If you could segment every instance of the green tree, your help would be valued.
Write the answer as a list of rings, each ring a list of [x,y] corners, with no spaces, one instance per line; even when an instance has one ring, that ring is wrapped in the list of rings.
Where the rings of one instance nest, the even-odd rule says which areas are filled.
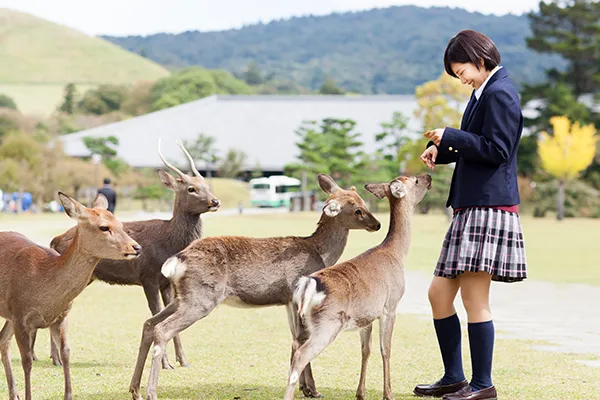
[[[246,163],[247,157],[246,153],[240,150],[233,149],[229,149],[224,156],[220,162],[219,167],[219,176],[225,178],[236,178],[244,169]]]
[[[286,173],[299,177],[301,171],[305,171],[314,177],[319,173],[326,173],[331,175],[341,186],[350,187],[354,178],[361,175],[367,159],[363,149],[363,143],[359,140],[360,134],[354,131],[356,122],[349,119],[324,118],[320,123],[313,121],[306,121],[296,132],[299,137],[297,144],[300,153],[298,157],[300,162],[286,165]],[[309,179],[309,188],[316,188],[316,183]]]
[[[202,133],[193,140],[184,140],[184,145],[194,160],[199,160],[204,161],[207,165],[207,178],[212,177],[211,166],[215,164],[219,159],[216,147],[216,139],[212,136]]]
[[[12,98],[7,95],[3,94],[0,94],[0,108],[7,108],[15,110],[17,110],[17,106],[15,102]]]
[[[406,144],[409,139],[407,133],[408,117],[399,112],[394,111],[391,122],[381,122],[382,132],[375,135],[376,143],[378,144],[377,153],[382,162],[384,168],[388,171],[387,176],[390,180],[397,176],[401,170],[401,165],[400,154],[402,147]]]
[[[62,104],[60,105],[59,110],[67,114],[74,114],[76,108],[77,96],[77,92],[75,84],[70,83],[65,86],[64,93],[64,99]]]
[[[539,11],[528,13],[532,35],[525,39],[528,47],[540,53],[560,54],[568,63],[567,71],[561,72],[555,69],[550,70],[550,76],[554,82],[567,82],[572,88],[576,98],[585,93],[592,93],[600,89],[600,50],[600,2],[587,0],[560,0],[562,1],[539,2]]]
[[[324,81],[319,90],[319,93],[325,95],[342,95],[344,94],[344,90],[337,86],[337,85],[334,79],[328,76],[327,76]]]
[[[119,140],[114,136],[109,136],[107,137],[84,137],[83,140],[84,144],[92,154],[97,154],[101,156],[101,161],[110,171],[116,175],[119,175],[129,170],[129,167],[126,162],[117,157],[117,148],[119,144]]]
[[[259,67],[257,63],[253,61],[248,64],[246,68],[241,75],[241,78],[248,84],[252,86],[260,85],[265,82],[262,72]]]
[[[125,99],[127,91],[126,87],[121,85],[102,85],[95,89],[88,90],[78,104],[79,110],[83,113],[90,114],[101,115],[120,110],[122,104]]]

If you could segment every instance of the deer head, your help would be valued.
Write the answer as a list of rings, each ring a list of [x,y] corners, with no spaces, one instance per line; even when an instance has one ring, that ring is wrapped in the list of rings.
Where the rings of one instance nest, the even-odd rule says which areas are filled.
[[[141,250],[141,246],[128,235],[123,229],[123,224],[115,218],[113,214],[107,210],[108,206],[107,200],[101,193],[97,196],[93,204],[92,208],[87,208],[74,199],[59,191],[58,195],[66,213],[69,217],[77,221],[77,233],[82,244],[81,250],[95,257],[102,258],[119,260],[124,259],[133,259],[140,255]]]
[[[190,176],[184,173],[174,166],[167,162],[162,153],[160,148],[161,144],[161,139],[158,140],[158,150],[159,156],[166,167],[178,175],[176,178],[165,171],[161,169],[157,170],[159,177],[164,185],[175,192],[176,197],[175,202],[182,211],[192,214],[199,214],[217,211],[220,206],[220,202],[211,192],[209,186],[197,169],[191,156],[184,146],[181,141],[176,142],[184,153],[189,162],[191,170],[194,176]]]
[[[403,176],[396,177],[390,183],[370,184],[366,184],[364,188],[380,199],[386,197],[391,201],[399,201],[406,202],[412,207],[413,207],[420,203],[429,189],[431,189],[432,179],[429,174],[421,174],[423,175],[409,177]]]
[[[357,189],[353,186],[348,190],[341,189],[330,175],[322,174],[318,174],[318,182],[322,190],[326,193],[330,195],[323,208],[324,215],[329,218],[337,218],[339,222],[349,229],[365,229],[371,232],[377,231],[381,228],[381,224],[372,214],[368,209],[365,203],[356,190]]]

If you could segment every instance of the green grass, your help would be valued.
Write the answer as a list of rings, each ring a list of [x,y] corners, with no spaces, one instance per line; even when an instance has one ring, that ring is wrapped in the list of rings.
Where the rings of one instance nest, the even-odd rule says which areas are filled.
[[[160,372],[159,397],[173,399],[277,399],[283,396],[289,363],[290,339],[285,311],[280,307],[245,310],[219,306],[213,313],[181,334],[190,367]],[[142,289],[135,287],[115,287],[95,282],[76,299],[70,318],[70,338],[74,392],[78,399],[125,399],[137,352],[142,323],[149,315]],[[503,399],[534,400],[592,399],[600,393],[599,370],[575,362],[586,356],[543,352],[530,348],[541,343],[498,338],[494,363],[494,380]],[[591,252],[583,252],[598,243],[599,220],[569,220],[561,222],[523,218],[528,247],[530,278],[557,281],[573,281],[600,284],[600,274]],[[442,371],[434,330],[429,318],[399,315],[394,333],[392,356],[392,385],[396,399],[413,399],[411,392],[415,384],[433,381]],[[345,332],[314,361],[313,367],[319,390],[330,399],[354,399],[360,366],[360,346],[357,332]],[[314,230],[317,217],[313,212],[284,215],[248,215],[205,219],[206,235],[232,234],[266,236],[293,234],[308,235]],[[443,216],[418,216],[414,218],[414,232],[408,268],[432,271],[448,223]],[[34,399],[60,399],[63,388],[62,371],[48,362],[48,331],[43,329],[38,336],[37,354],[42,360],[34,364],[33,375]],[[65,215],[39,215],[5,216],[0,216],[0,230],[14,229],[33,236],[59,233],[72,224]],[[376,329],[367,385],[370,400],[381,398],[382,388],[381,358],[378,352],[378,333]],[[379,242],[385,234],[386,228],[376,233],[353,231],[342,259],[348,258]],[[17,348],[13,341],[13,368],[22,394],[23,380]],[[470,376],[468,343],[465,328],[463,346],[466,375]],[[0,381],[0,393],[7,393],[6,383],[4,377]],[[141,384],[145,393],[149,363]],[[387,216],[379,215],[381,222],[386,226]],[[173,363],[174,355],[170,344],[169,355]]]
[[[142,80],[155,80],[169,74],[165,68],[153,62],[99,38],[88,36],[70,28],[23,13],[7,9],[0,9],[0,91],[7,89],[6,93],[15,99],[21,111],[27,113],[52,111],[53,107],[61,98],[64,85],[71,82],[83,85],[95,85],[103,83],[127,84]]]

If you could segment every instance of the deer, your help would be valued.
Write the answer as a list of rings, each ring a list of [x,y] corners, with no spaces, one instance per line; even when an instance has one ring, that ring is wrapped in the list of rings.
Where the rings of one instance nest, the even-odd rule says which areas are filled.
[[[158,155],[165,166],[177,175],[176,179],[163,169],[157,169],[157,173],[163,185],[175,193],[173,216],[170,220],[157,219],[138,221],[124,222],[124,230],[144,247],[144,253],[133,261],[102,260],[94,271],[93,280],[99,280],[114,285],[142,285],[152,316],[161,311],[161,295],[164,305],[169,304],[172,298],[170,283],[160,272],[162,264],[171,256],[182,250],[194,240],[202,237],[202,213],[218,211],[221,202],[213,195],[209,186],[196,167],[192,157],[181,141],[176,142],[189,162],[193,176],[187,175],[166,160],[161,151],[161,138],[158,142]],[[51,240],[50,247],[62,254],[74,238],[75,230],[71,229]],[[174,339],[176,360],[183,367],[188,366],[178,334]],[[60,358],[56,347],[51,343],[51,357],[54,365],[60,365]],[[173,369],[165,353],[161,366],[166,369]]]
[[[21,356],[22,367],[24,371],[26,392],[25,399],[31,400],[31,375],[33,354],[30,342],[33,332],[40,328],[50,328],[52,341],[60,348],[64,378],[64,400],[73,400],[70,372],[70,351],[67,341],[67,320],[69,312],[76,297],[86,288],[96,265],[104,258],[119,260],[134,260],[141,254],[141,246],[125,232],[122,225],[107,208],[109,204],[103,195],[97,195],[92,208],[88,208],[62,192],[57,193],[67,215],[77,221],[72,242],[62,255],[52,249],[38,245],[18,232],[0,232],[0,316],[6,320],[0,334],[0,352],[6,376],[10,400],[20,400],[12,372],[10,346],[14,334]]]
[[[332,343],[340,332],[351,329],[360,329],[362,352],[362,365],[356,399],[364,400],[367,365],[371,349],[372,323],[378,318],[380,329],[380,349],[383,362],[384,381],[383,396],[385,400],[392,400],[392,393],[390,379],[390,360],[392,335],[397,307],[405,291],[404,265],[411,243],[412,216],[416,205],[420,202],[431,187],[432,180],[430,174],[410,177],[400,176],[388,183],[366,184],[365,189],[380,199],[387,197],[390,205],[390,221],[388,233],[380,244],[351,259],[300,278],[293,294],[293,302],[300,318],[306,326],[309,338],[302,343],[295,343],[298,348],[292,358],[288,378],[288,384],[284,399],[293,400],[295,386],[304,367]]]
[[[144,322],[136,366],[130,384],[130,391],[134,400],[141,400],[140,383],[145,362],[153,342],[154,346],[147,397],[156,400],[160,360],[165,351],[165,345],[172,337],[206,316],[221,303],[244,308],[271,306],[287,306],[288,320],[293,339],[300,340],[303,330],[292,307],[292,292],[298,278],[336,263],[344,251],[350,230],[359,229],[374,232],[380,230],[381,224],[370,212],[354,186],[347,190],[340,187],[329,175],[319,174],[317,178],[320,188],[329,195],[321,213],[316,229],[311,236],[293,236],[262,238],[239,236],[224,236],[206,237],[192,242],[187,248],[166,260],[161,270],[163,275],[171,280],[175,293],[175,299],[162,311]],[[309,366],[306,367],[305,396],[319,397]]]

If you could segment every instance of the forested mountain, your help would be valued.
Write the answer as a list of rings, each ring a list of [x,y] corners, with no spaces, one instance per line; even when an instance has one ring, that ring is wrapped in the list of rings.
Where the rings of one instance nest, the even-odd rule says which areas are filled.
[[[179,34],[160,33],[148,36],[104,37],[110,41],[171,68],[199,65],[209,68],[222,68],[239,75],[254,60],[266,76],[290,79],[307,88],[318,89],[328,75],[346,90],[365,93],[413,93],[415,86],[436,78],[443,69],[443,52],[449,39],[460,29],[473,29],[482,31],[493,39],[501,51],[504,66],[511,72],[511,76],[518,85],[521,81],[536,82],[544,79],[543,69],[551,66],[564,67],[561,59],[535,53],[526,48],[525,37],[530,34],[529,21],[525,15],[490,16],[454,8],[441,7],[427,8],[412,6],[399,6],[360,12],[335,13],[325,16],[306,16],[248,26],[240,29],[215,32],[190,31]]]

